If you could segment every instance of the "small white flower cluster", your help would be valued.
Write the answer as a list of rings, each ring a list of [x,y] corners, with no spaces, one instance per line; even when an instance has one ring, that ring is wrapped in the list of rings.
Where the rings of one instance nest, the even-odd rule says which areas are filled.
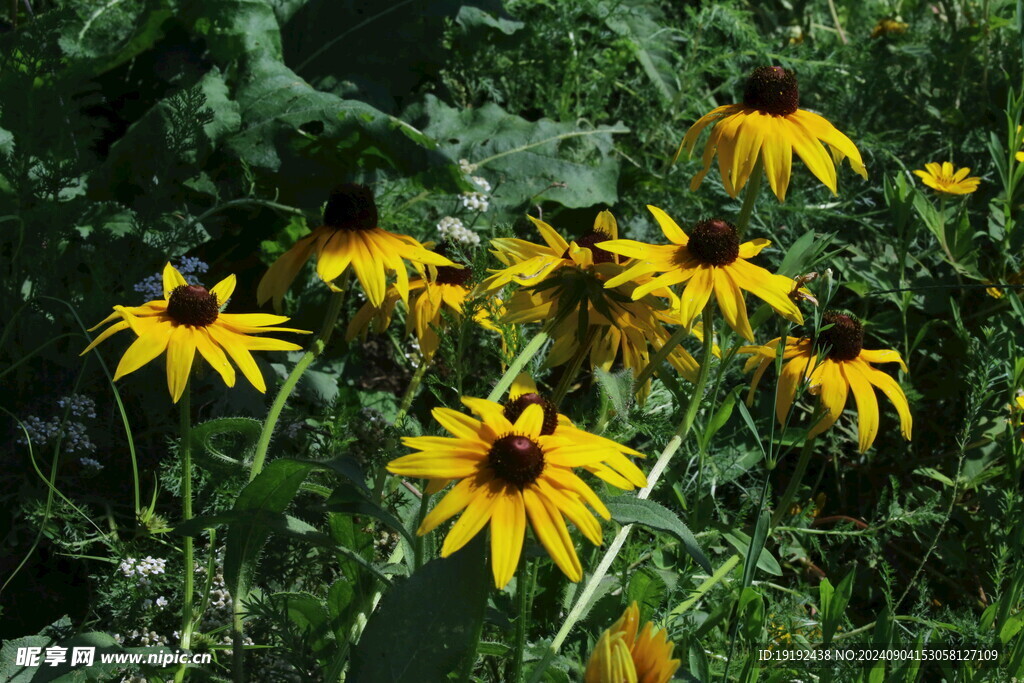
[[[458,164],[461,172],[466,175],[470,175],[476,170],[477,166],[471,163],[465,158],[459,160]]]
[[[487,193],[491,191],[492,188],[490,184],[485,178],[478,176],[470,176],[470,180],[479,187],[483,193]]]
[[[472,211],[482,212],[486,212],[490,206],[486,195],[481,192],[464,192],[461,196],[461,200],[464,207]]]
[[[477,246],[480,242],[480,237],[474,232],[466,227],[458,217],[445,216],[437,225],[437,230],[443,241],[456,242],[468,246]]]
[[[226,625],[230,625],[233,620],[233,612],[231,595],[227,590],[223,574],[223,567],[224,549],[220,548],[216,551],[215,564],[215,572],[210,585],[209,602],[200,627],[205,632],[210,632]],[[232,643],[230,632],[226,629],[221,640],[222,644],[228,645]],[[195,574],[206,575],[207,568],[202,565],[196,565]],[[254,645],[253,641],[247,635],[244,639],[245,645]]]
[[[154,631],[145,631],[133,630],[125,636],[115,633],[113,637],[121,646],[127,644],[137,646],[162,646],[166,647],[170,646],[171,642],[176,642],[179,638],[179,631],[174,631],[171,638],[158,634]]]
[[[167,599],[163,596],[159,596],[155,601],[151,599],[145,599],[142,603],[142,607],[147,610],[153,607],[154,605],[161,609],[165,607],[169,604]]]
[[[422,355],[418,339],[415,336],[411,337],[406,345],[407,351],[403,354],[406,360],[415,363],[419,362],[422,357]]]
[[[98,471],[104,468],[103,464],[96,460],[92,458],[88,457],[83,457],[79,459],[79,463],[84,467],[93,470]]]
[[[130,578],[139,578],[140,585],[146,585],[150,582],[148,577],[165,573],[166,565],[166,560],[161,558],[154,558],[148,555],[145,559],[139,560],[130,557],[125,559],[120,563],[119,568],[124,576]]]

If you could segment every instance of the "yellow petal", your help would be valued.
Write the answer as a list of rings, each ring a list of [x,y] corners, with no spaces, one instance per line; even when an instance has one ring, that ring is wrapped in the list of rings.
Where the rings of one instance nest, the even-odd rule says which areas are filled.
[[[567,241],[555,230],[547,223],[528,215],[527,217],[534,225],[554,255],[561,256],[568,249],[569,245]]]
[[[502,589],[513,576],[518,564],[524,542],[526,523],[526,514],[521,492],[516,486],[506,484],[503,494],[498,496],[492,511],[490,530],[492,571],[496,588]]]
[[[209,292],[215,295],[217,300],[218,306],[222,306],[226,303],[233,293],[236,286],[236,276],[233,273],[216,284]]]
[[[494,509],[500,497],[504,495],[507,484],[497,479],[493,479],[479,487],[476,494],[469,503],[446,537],[440,553],[441,557],[447,557],[461,548],[473,538],[490,520]]]
[[[870,447],[877,435],[879,423],[879,413],[877,399],[870,381],[861,369],[861,365],[853,362],[843,362],[839,364],[841,372],[846,379],[855,398],[858,412],[858,449],[862,454]]]
[[[789,295],[796,286],[794,281],[787,277],[773,274],[762,268],[742,259],[738,259],[732,263],[722,267],[728,270],[731,278],[737,285],[762,299],[781,315],[792,322],[799,324],[803,324],[803,316],[798,306],[790,299]]]
[[[898,351],[892,350],[872,350],[862,349],[859,355],[860,359],[869,363],[899,363],[901,368],[905,372],[909,372],[907,367]]]
[[[731,278],[727,268],[716,268],[712,271],[714,278],[714,289],[719,308],[728,325],[741,336],[751,342],[755,341],[748,318],[744,298],[741,290]]]
[[[666,238],[671,242],[678,245],[684,245],[688,244],[688,236],[670,216],[663,210],[652,205],[647,205],[647,207],[654,216]]]
[[[432,415],[439,424],[457,438],[473,441],[480,441],[480,434],[482,425],[480,421],[453,409],[437,407],[432,410]]]
[[[136,370],[157,357],[167,349],[171,334],[175,326],[169,322],[163,322],[135,340],[122,357],[115,371],[114,381]]]
[[[848,395],[848,386],[840,371],[837,363],[826,358],[820,364],[811,377],[812,390],[819,394],[823,406],[825,410],[825,414],[812,429],[809,433],[809,437],[814,437],[826,431],[838,420],[844,410]],[[819,382],[817,388],[812,383]]]
[[[536,536],[552,558],[555,563],[571,581],[578,582],[582,577],[582,568],[566,526],[560,513],[536,488],[528,486],[521,491],[530,522]]]
[[[188,325],[179,325],[174,328],[170,337],[167,349],[166,366],[168,385],[173,402],[177,403],[184,391],[189,380],[192,365],[196,350],[195,331]]]
[[[862,362],[863,355],[858,359],[850,362],[858,364],[859,368],[872,384],[880,389],[894,405],[900,418],[901,434],[905,439],[910,440],[912,436],[912,417],[906,396],[899,384],[891,377],[885,373],[873,368]]]
[[[166,262],[162,274],[164,299],[168,299],[172,291],[178,286],[187,285],[187,283],[181,274],[172,266],[170,262]]]
[[[122,320],[107,328],[99,335],[79,354],[80,356],[84,355],[90,351],[103,341],[118,332],[129,328],[129,322]]]
[[[539,393],[536,384],[528,372],[520,372],[513,382],[509,392],[509,399],[513,400],[524,394],[534,393],[535,394]]]
[[[213,324],[206,328],[215,342],[224,349],[241,371],[246,378],[260,393],[266,393],[266,386],[261,373],[252,356],[243,342],[245,336],[234,332],[223,326]]]
[[[703,310],[709,299],[714,288],[714,271],[716,267],[701,264],[694,272],[682,294],[680,304],[680,322],[683,326],[690,327],[696,318]]]
[[[779,379],[776,397],[776,414],[778,422],[784,425],[789,412],[796,395],[797,390],[804,379],[813,369],[816,361],[816,356],[798,356],[783,366],[783,370]]]
[[[273,297],[275,309],[279,309],[284,295],[312,253],[319,233],[314,232],[300,240],[274,262],[260,280],[257,290],[257,302],[262,305]]]
[[[223,350],[215,343],[206,328],[197,328],[195,336],[196,347],[204,358],[220,375],[228,387],[233,387],[236,380],[236,373]]]
[[[783,128],[781,122],[775,120],[776,117],[768,117],[765,123],[767,129],[762,147],[762,156],[764,163],[764,169],[772,191],[780,201],[784,202],[790,179],[792,158],[792,148]]]

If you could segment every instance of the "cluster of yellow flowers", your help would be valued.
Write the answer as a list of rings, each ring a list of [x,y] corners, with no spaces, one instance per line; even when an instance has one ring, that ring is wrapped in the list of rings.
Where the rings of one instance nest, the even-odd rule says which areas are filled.
[[[751,262],[771,243],[763,238],[742,241],[738,227],[720,217],[697,221],[686,231],[661,208],[648,206],[668,243],[650,244],[622,238],[611,212],[599,212],[590,233],[568,240],[543,220],[530,217],[544,243],[515,239],[492,239],[493,253],[503,266],[475,285],[471,267],[408,236],[382,230],[372,194],[364,185],[345,184],[332,191],[322,223],[275,262],[258,285],[258,300],[279,307],[288,288],[313,254],[319,278],[337,292],[342,276],[353,272],[368,300],[348,324],[348,338],[388,327],[399,300],[407,309],[407,328],[416,334],[425,363],[437,352],[444,310],[460,317],[469,298],[492,298],[499,319],[479,312],[474,320],[492,331],[500,324],[540,322],[553,341],[545,363],[552,367],[589,359],[589,367],[610,368],[618,361],[638,376],[673,337],[666,325],[676,325],[698,336],[714,334],[696,323],[713,296],[727,325],[749,343],[755,340],[743,293],[748,291],[795,325],[805,321],[796,301],[810,299],[800,283]],[[390,473],[428,480],[426,495],[455,484],[424,519],[418,533],[423,535],[461,513],[444,540],[441,556],[453,554],[490,523],[491,561],[495,586],[504,588],[519,565],[527,524],[569,580],[579,581],[584,573],[566,525],[566,517],[594,544],[602,544],[602,527],[593,514],[610,519],[608,508],[575,470],[580,468],[625,491],[648,485],[645,475],[631,460],[639,452],[578,428],[522,373],[503,403],[467,396],[461,401],[472,414],[436,407],[432,416],[451,436],[422,436],[403,439],[412,452],[389,463]],[[692,189],[698,189],[717,155],[724,189],[734,198],[749,183],[760,183],[762,172],[776,198],[784,201],[790,181],[794,151],[826,188],[837,192],[837,164],[846,158],[854,172],[867,178],[866,166],[852,141],[821,116],[800,108],[796,75],[779,66],[757,68],[748,79],[742,102],[718,107],[695,122],[679,147],[692,153],[704,128],[712,127]],[[188,283],[167,263],[163,299],[134,307],[117,306],[104,323],[113,323],[85,351],[121,330],[131,329],[137,337],[117,365],[116,380],[166,352],[168,387],[176,403],[185,389],[197,350],[231,387],[236,379],[233,361],[258,391],[266,387],[250,351],[300,349],[299,345],[252,334],[305,331],[282,327],[283,315],[223,313],[236,283],[233,275],[210,289]],[[877,387],[897,407],[903,436],[910,439],[912,422],[906,397],[896,381],[870,364],[904,362],[895,350],[865,350],[863,326],[853,315],[829,311],[816,335],[741,347],[754,373],[750,397],[780,351],[784,362],[776,394],[777,419],[784,424],[802,383],[820,398],[822,416],[809,432],[816,436],[837,422],[852,391],[858,409],[859,450],[869,449],[878,431]],[[648,624],[638,636],[638,613],[634,604],[602,638],[587,670],[586,681],[668,681],[680,662],[670,659],[672,645]],[[978,181],[948,163],[917,172],[932,188],[951,193],[973,192]],[[666,359],[683,377],[693,381],[700,368],[695,358],[673,342]],[[414,265],[418,276],[410,281],[406,262]],[[649,389],[649,379],[636,389],[642,398]]]

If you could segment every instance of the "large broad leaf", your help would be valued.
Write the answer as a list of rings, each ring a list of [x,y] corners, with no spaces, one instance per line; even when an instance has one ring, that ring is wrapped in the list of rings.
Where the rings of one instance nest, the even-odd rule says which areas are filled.
[[[151,0],[147,2],[96,2],[92,0],[77,0],[62,4],[68,21],[61,26],[58,43],[69,60],[69,67],[83,79],[106,71],[126,62],[153,46],[162,36],[165,23],[177,13],[179,3],[174,0]]]
[[[282,165],[281,142],[289,142],[307,149],[306,157],[334,158],[334,172],[345,166],[350,170],[374,166],[393,168],[406,175],[421,175],[420,180],[428,184],[442,184],[453,191],[457,186],[458,169],[449,158],[431,149],[432,143],[424,134],[396,117],[390,116],[363,102],[344,99],[333,94],[316,90],[281,62],[267,58],[256,58],[245,63],[240,74],[237,100],[241,107],[242,124],[239,132],[228,139],[227,144],[242,160],[253,166],[276,170]],[[325,189],[337,180],[329,174],[321,181]]]
[[[385,595],[353,653],[351,672],[348,679],[354,683],[444,681],[468,654],[478,635],[484,612],[488,590],[488,575],[484,556],[485,534],[480,533],[473,541],[450,557],[429,562],[406,581],[391,588]]]
[[[702,569],[710,574],[713,570],[710,562],[697,543],[690,529],[672,511],[660,504],[653,501],[627,496],[620,496],[605,502],[614,519],[621,524],[639,524],[655,530],[672,534],[680,541],[686,551]]]
[[[278,60],[282,58],[281,36],[278,21],[272,5],[268,0],[206,0],[188,5],[195,16],[185,16],[187,22],[190,18],[195,31],[205,39],[211,56],[223,65],[230,61],[249,55],[259,55]]]
[[[440,149],[454,159],[466,159],[491,177],[495,188],[492,194],[502,205],[521,206],[529,202],[550,200],[571,208],[589,207],[598,204],[614,204],[617,200],[618,160],[613,151],[613,135],[630,132],[624,125],[578,128],[575,124],[560,123],[544,119],[533,123],[507,112],[492,102],[476,109],[458,110],[448,106],[433,96],[427,96],[424,110],[429,123],[423,131],[439,142]]]
[[[291,502],[313,464],[284,459],[279,459],[269,463],[262,472],[241,491],[235,502],[233,513],[247,512],[282,513]],[[246,595],[251,586],[258,557],[271,531],[264,525],[240,519],[230,524],[227,535],[224,571],[226,584],[232,595]]]

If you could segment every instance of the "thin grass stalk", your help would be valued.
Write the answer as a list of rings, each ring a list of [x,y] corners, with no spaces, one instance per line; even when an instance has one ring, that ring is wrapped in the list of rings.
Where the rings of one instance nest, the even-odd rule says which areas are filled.
[[[679,448],[692,427],[698,411],[710,373],[710,367],[713,356],[713,331],[714,326],[713,305],[710,301],[703,311],[703,321],[705,332],[700,372],[681,423],[661,454],[648,476],[648,485],[638,492],[637,499],[648,499],[672,457]],[[569,633],[582,616],[586,607],[623,546],[634,525],[630,524],[622,527],[619,531],[584,588],[531,678],[531,683],[537,683],[541,678],[546,667],[557,653]]]
[[[179,403],[180,409],[180,425],[181,439],[179,447],[179,456],[181,460],[181,487],[183,523],[193,518],[191,485],[192,473],[190,436],[191,428],[191,398],[190,382],[187,383]],[[187,652],[190,648],[194,622],[193,617],[194,570],[193,561],[193,538],[185,535],[183,558],[183,592],[182,625],[180,647]],[[181,683],[185,678],[187,665],[182,663],[175,673],[175,683]]]

